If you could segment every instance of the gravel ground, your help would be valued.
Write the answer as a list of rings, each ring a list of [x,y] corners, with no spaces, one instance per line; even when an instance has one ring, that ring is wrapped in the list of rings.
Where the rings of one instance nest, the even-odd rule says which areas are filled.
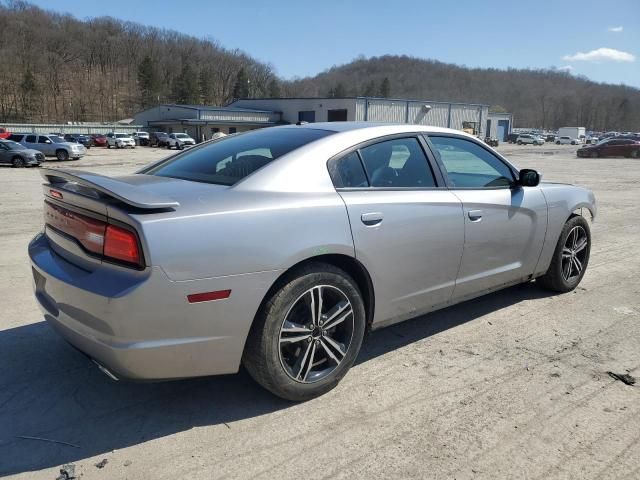
[[[584,184],[595,191],[600,212],[594,225],[592,256],[584,281],[574,293],[553,296],[529,283],[370,334],[352,371],[336,389],[321,398],[298,405],[278,400],[255,385],[246,374],[154,384],[115,383],[63,342],[43,322],[32,295],[26,244],[42,225],[40,177],[36,169],[0,168],[0,363],[0,474],[29,479],[56,479],[63,464],[72,464],[83,479],[270,478],[415,478],[472,479],[521,478],[640,479],[640,385],[628,386],[607,376],[607,370],[640,377],[640,255],[640,226],[636,216],[640,194],[640,161],[628,159],[576,159],[575,147],[550,145],[542,147],[499,147],[519,166],[539,169],[547,180]],[[80,162],[52,162],[46,166],[70,166],[109,175],[127,173],[167,154],[166,150],[144,148],[120,151],[93,148]],[[41,437],[73,445],[29,439],[20,436]]]

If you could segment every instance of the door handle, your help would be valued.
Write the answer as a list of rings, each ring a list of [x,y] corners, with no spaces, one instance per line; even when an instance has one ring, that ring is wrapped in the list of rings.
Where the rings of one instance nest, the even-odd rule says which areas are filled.
[[[365,213],[361,215],[361,219],[362,223],[368,226],[373,226],[378,225],[382,222],[383,218],[383,214],[380,212],[373,212],[369,213]]]
[[[482,218],[482,210],[469,210],[468,213],[468,217],[471,221],[476,222],[481,220]]]

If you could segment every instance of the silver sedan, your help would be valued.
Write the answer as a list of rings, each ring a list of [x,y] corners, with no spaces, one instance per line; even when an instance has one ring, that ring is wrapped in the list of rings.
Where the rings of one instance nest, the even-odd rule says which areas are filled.
[[[157,162],[132,175],[110,178],[88,172],[43,169],[45,227],[28,246],[33,268],[35,294],[47,321],[70,343],[89,356],[113,379],[169,379],[237,372],[241,363],[262,386],[285,399],[304,400],[325,393],[336,385],[355,362],[366,331],[399,322],[515,284],[532,281],[558,292],[567,292],[579,285],[587,267],[591,245],[589,222],[596,214],[595,196],[586,188],[556,183],[540,183],[540,173],[529,169],[519,170],[489,146],[460,131],[422,126],[340,122],[266,128],[211,141]]]

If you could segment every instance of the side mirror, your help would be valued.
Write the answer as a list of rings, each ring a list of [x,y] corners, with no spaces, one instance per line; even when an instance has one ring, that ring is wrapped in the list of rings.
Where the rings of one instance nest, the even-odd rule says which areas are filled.
[[[518,185],[523,186],[527,186],[532,187],[537,186],[540,182],[541,176],[536,170],[530,169],[522,169],[519,173],[519,178]]]

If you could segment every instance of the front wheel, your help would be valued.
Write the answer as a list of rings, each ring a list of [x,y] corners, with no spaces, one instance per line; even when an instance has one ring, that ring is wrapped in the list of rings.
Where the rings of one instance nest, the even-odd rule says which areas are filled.
[[[563,293],[568,292],[576,288],[582,279],[586,270],[590,256],[591,236],[589,224],[583,216],[574,216],[567,221],[563,228],[547,272],[536,281],[546,288]]]
[[[67,151],[61,149],[56,151],[56,158],[61,161],[65,161],[69,159],[69,155]]]
[[[524,143],[522,141],[518,141],[517,143],[518,145],[522,145]]]
[[[262,307],[251,328],[243,357],[243,363],[250,374],[259,384],[279,397],[294,401],[305,401],[323,394],[335,387],[353,365],[360,349],[365,329],[365,311],[361,294],[353,279],[345,272],[331,265],[316,263],[306,266],[288,276]]]

